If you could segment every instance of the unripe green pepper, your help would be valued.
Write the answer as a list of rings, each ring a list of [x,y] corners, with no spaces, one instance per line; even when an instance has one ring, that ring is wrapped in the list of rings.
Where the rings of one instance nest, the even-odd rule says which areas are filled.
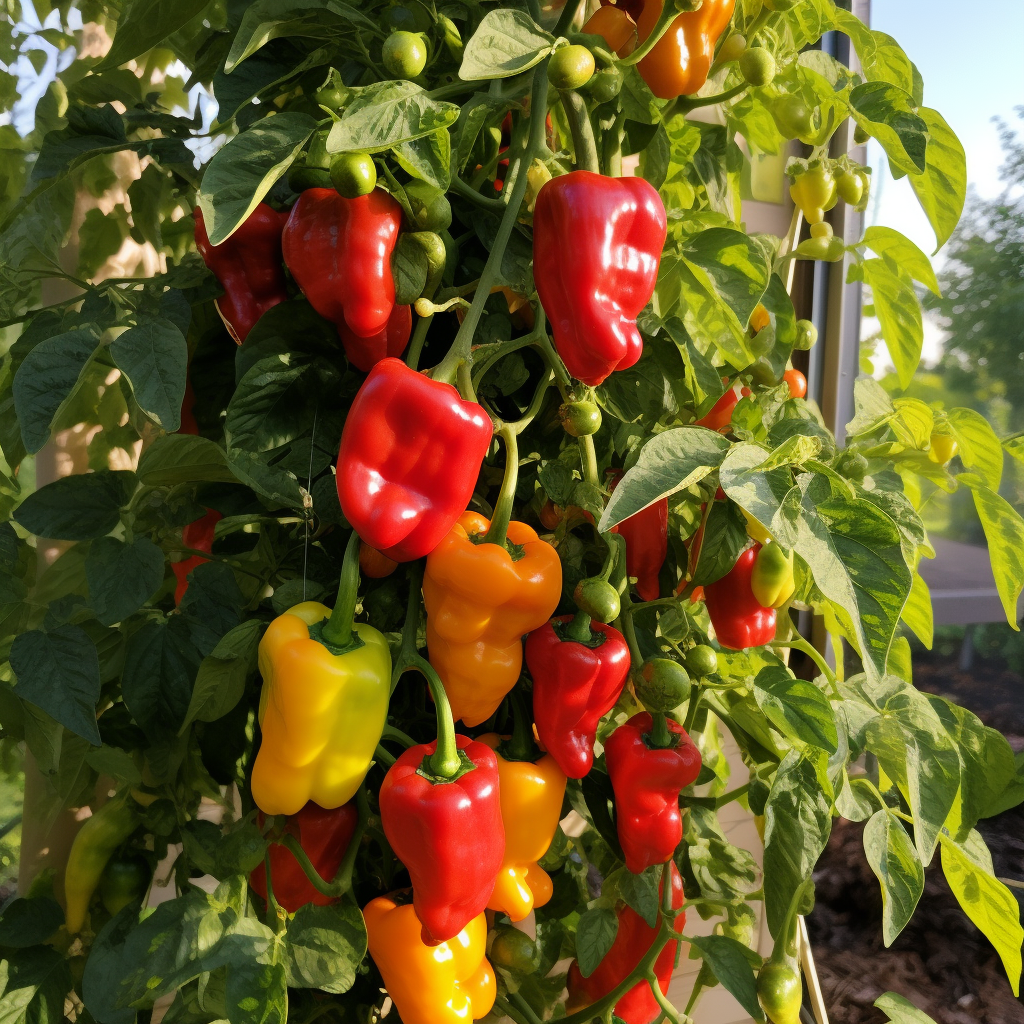
[[[548,78],[552,86],[559,91],[576,90],[583,88],[593,77],[596,66],[594,56],[585,46],[575,44],[561,47],[552,54],[548,63]]]
[[[762,47],[752,47],[743,52],[739,59],[739,69],[745,80],[752,86],[759,87],[767,85],[775,78],[777,69],[774,57],[768,50]]]
[[[623,77],[621,72],[615,65],[597,70],[586,86],[587,91],[597,104],[609,102],[617,96],[621,90]]]
[[[798,95],[785,95],[772,102],[769,108],[779,132],[787,139],[800,138],[810,135],[813,130],[813,112]]]
[[[789,601],[795,591],[793,552],[784,550],[777,542],[770,542],[762,546],[755,560],[751,575],[751,588],[755,598],[764,608],[781,608]]]
[[[836,187],[839,197],[848,205],[856,207],[861,201],[864,190],[864,183],[856,173],[844,169],[836,179]]]
[[[573,598],[580,610],[599,622],[606,623],[614,621],[620,614],[620,599],[617,590],[606,580],[600,577],[592,577],[580,581],[574,591]]]
[[[99,891],[104,907],[111,916],[115,915],[125,906],[143,896],[149,886],[152,876],[152,870],[144,858],[136,854],[125,854],[112,857],[104,870],[99,882]]]
[[[795,176],[793,183],[790,187],[790,194],[794,202],[801,210],[808,222],[813,225],[822,222],[825,210],[834,199],[836,192],[836,183],[831,171],[824,162],[814,161],[804,170]]]
[[[686,652],[684,658],[685,665],[691,675],[701,678],[716,673],[718,665],[716,651],[708,645],[697,645]]]
[[[800,1024],[800,1008],[802,1004],[802,982],[799,970],[795,963],[789,960],[777,961],[773,959],[762,965],[757,977],[757,995],[760,1006],[772,1024]]]
[[[837,262],[843,258],[845,247],[842,240],[835,236],[824,238],[809,238],[800,243],[795,250],[796,254],[802,258],[830,262]]]
[[[400,30],[392,33],[384,42],[382,52],[383,63],[388,73],[397,79],[413,79],[422,73],[426,65],[427,53],[423,39],[415,32]]]
[[[76,936],[84,927],[91,898],[112,855],[133,833],[138,823],[137,805],[128,792],[123,792],[107,802],[86,820],[75,837],[68,858],[65,875],[66,913],[66,926],[69,934]]]
[[[540,962],[540,953],[535,942],[527,935],[518,929],[505,925],[498,925],[495,930],[488,957],[492,964],[505,970],[520,974],[531,974],[535,972]]]
[[[684,702],[690,695],[690,678],[685,668],[677,662],[667,658],[656,658],[646,661],[633,678],[634,689],[639,700],[649,712],[670,712]]]
[[[723,64],[738,60],[747,48],[747,41],[744,35],[740,33],[732,33],[725,40],[720,48],[716,58],[716,64]]]
[[[600,429],[602,422],[602,415],[600,409],[595,403],[587,401],[580,401],[563,404],[559,410],[559,418],[564,430],[573,437],[588,436],[594,434]]]
[[[816,327],[811,321],[804,319],[800,319],[796,323],[797,333],[796,339],[793,346],[794,350],[806,351],[811,349],[818,339],[818,332]]]
[[[346,199],[353,199],[373,192],[377,179],[376,166],[371,156],[367,153],[350,152],[336,154],[330,165],[330,174],[332,183],[337,192]]]

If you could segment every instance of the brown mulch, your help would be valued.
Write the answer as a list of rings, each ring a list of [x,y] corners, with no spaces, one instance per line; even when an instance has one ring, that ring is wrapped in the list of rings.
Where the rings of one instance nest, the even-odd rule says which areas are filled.
[[[888,1018],[871,1005],[882,991],[897,991],[941,1024],[1024,1024],[1024,1001],[1014,998],[997,954],[977,928],[965,916],[943,878],[938,855],[926,874],[926,889],[913,918],[889,950],[883,946],[881,934],[881,901],[879,884],[865,861],[862,844],[862,824],[838,820],[816,874],[817,906],[807,922],[819,976],[831,1024],[883,1024]],[[920,689],[945,695],[974,711],[988,725],[1005,733],[1016,751],[1024,747],[1024,679],[992,663],[979,660],[967,673],[958,670],[956,657],[929,656],[914,661],[915,682]],[[992,853],[996,876],[1024,879],[1024,805],[978,825]]]

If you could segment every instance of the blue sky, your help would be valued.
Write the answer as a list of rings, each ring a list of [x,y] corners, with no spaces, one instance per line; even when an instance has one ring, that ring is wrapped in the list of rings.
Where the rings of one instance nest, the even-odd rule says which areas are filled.
[[[871,26],[896,38],[917,66],[924,79],[924,104],[939,110],[962,141],[966,150],[969,181],[982,196],[993,197],[1003,189],[998,176],[1001,155],[994,115],[1024,128],[1013,110],[1024,103],[1024,0],[872,0]],[[876,220],[902,231],[930,254],[935,247],[934,236],[906,181],[894,182],[886,173],[880,150],[872,146],[871,162],[875,169],[873,180],[882,187]]]

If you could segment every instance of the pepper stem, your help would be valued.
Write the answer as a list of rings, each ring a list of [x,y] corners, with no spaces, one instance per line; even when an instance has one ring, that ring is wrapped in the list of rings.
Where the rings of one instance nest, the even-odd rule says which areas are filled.
[[[484,542],[505,546],[508,528],[511,517],[518,478],[518,447],[515,429],[509,424],[503,422],[498,431],[506,446],[506,464],[504,478],[488,531],[484,537]]]
[[[353,638],[353,622],[359,583],[359,552],[360,538],[354,529],[349,538],[344,557],[336,600],[329,619],[323,630],[323,637],[332,644],[343,647],[351,643]]]
[[[592,617],[587,613],[579,609],[565,630],[565,635],[577,642],[586,644],[590,642],[592,637],[591,626]]]
[[[514,689],[509,695],[513,711],[513,730],[511,739],[506,745],[507,759],[518,761],[532,761],[536,755],[533,733],[530,719],[522,693]]]
[[[575,169],[600,173],[598,154],[593,128],[585,102],[578,92],[571,90],[560,92],[560,96],[570,129],[575,157]]]
[[[433,667],[424,659],[420,659],[416,667],[425,675],[435,705],[438,735],[436,751],[427,759],[430,773],[442,778],[451,778],[458,773],[462,765],[457,746],[454,722],[450,705],[444,686]]]
[[[672,740],[671,732],[668,728],[666,715],[662,712],[657,712],[652,715],[652,729],[650,735],[650,740],[652,747],[661,749],[671,746]]]
[[[675,20],[683,11],[671,0],[666,0],[658,19],[649,35],[640,43],[636,49],[626,56],[618,59],[618,64],[622,66],[635,65],[651,51],[668,31]]]

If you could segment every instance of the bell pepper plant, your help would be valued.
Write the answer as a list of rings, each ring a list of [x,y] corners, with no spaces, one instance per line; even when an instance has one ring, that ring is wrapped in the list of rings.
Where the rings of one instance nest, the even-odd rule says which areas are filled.
[[[839,0],[619,0],[607,4],[305,0],[298,15],[266,5],[63,2],[46,20],[46,40],[68,56],[82,53],[75,26],[100,19],[113,40],[105,56],[81,57],[24,93],[0,188],[0,508],[0,720],[5,768],[26,756],[19,899],[3,909],[1,1018],[112,1021],[403,1021],[407,1024],[700,1021],[702,993],[721,984],[753,1019],[791,1024],[802,1015],[797,918],[813,910],[813,875],[837,817],[863,822],[889,944],[906,926],[932,863],[1000,954],[1016,991],[1023,936],[1016,899],[990,866],[978,822],[1021,801],[1020,768],[1006,739],[945,698],[916,690],[906,636],[932,641],[921,561],[933,555],[924,509],[937,493],[974,497],[1003,605],[1015,614],[1024,520],[1000,492],[1004,445],[976,410],[922,402],[909,390],[920,346],[918,289],[941,290],[924,252],[892,227],[862,225],[871,177],[846,144],[872,137],[919,197],[939,247],[953,234],[964,200],[965,156],[897,41],[870,31]],[[848,424],[816,402],[830,382],[805,378],[805,350],[828,372],[837,335],[795,272],[808,259],[863,287],[896,370],[885,382],[858,378]],[[807,147],[787,164],[792,208],[752,209],[748,184],[792,138]],[[763,828],[763,858],[734,846],[720,820],[739,800]],[[681,941],[703,962],[683,1005],[667,990]],[[34,34],[5,33],[2,67],[33,68]],[[821,34],[845,35],[858,58],[849,69],[816,48]],[[766,959],[750,948],[756,914],[775,947]],[[709,928],[687,929],[682,885]],[[727,781],[725,745],[741,751]]]

